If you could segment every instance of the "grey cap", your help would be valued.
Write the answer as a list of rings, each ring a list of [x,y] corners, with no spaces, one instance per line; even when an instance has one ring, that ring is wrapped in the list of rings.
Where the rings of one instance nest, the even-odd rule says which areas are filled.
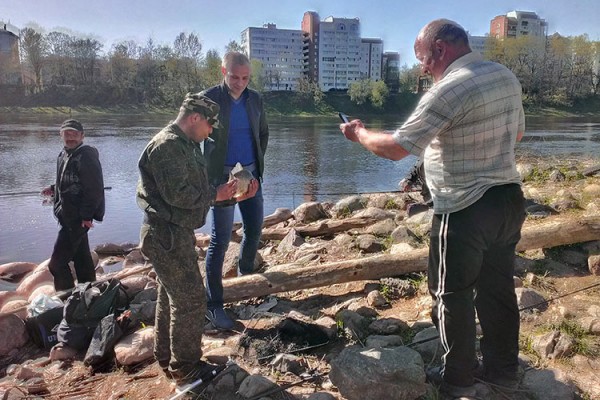
[[[218,116],[220,108],[218,104],[209,98],[199,93],[191,94],[193,93],[187,93],[182,105],[185,108],[203,115],[212,126],[214,128],[222,128],[222,126],[218,120]]]

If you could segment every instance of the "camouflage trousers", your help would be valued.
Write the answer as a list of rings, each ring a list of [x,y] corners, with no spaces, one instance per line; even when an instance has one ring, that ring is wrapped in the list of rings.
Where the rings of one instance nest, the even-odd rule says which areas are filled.
[[[206,295],[202,277],[198,263],[198,255],[195,249],[195,238],[194,231],[159,219],[146,220],[142,226],[140,235],[141,251],[152,263],[158,279],[158,297],[156,307],[154,356],[163,365],[169,364],[171,369],[176,370],[199,361],[202,355],[201,342],[205,322],[206,304]]]

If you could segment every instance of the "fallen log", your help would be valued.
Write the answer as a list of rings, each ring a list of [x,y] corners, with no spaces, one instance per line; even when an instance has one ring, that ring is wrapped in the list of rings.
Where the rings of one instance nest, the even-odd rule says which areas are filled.
[[[294,267],[290,269],[256,274],[223,280],[224,298],[226,302],[236,301],[281,292],[325,286],[353,281],[375,279],[426,270],[428,249],[424,248],[399,255],[386,254],[370,257],[328,263],[310,267]]]
[[[289,270],[280,265],[277,272],[268,272],[223,280],[224,294],[225,301],[230,302],[281,292],[326,286],[338,283],[382,278],[416,272],[426,271],[427,265],[428,249],[424,248],[397,255],[386,254],[323,264],[310,267],[299,267],[291,263]],[[600,240],[600,216],[583,217],[576,221],[571,216],[559,216],[541,221],[528,221],[522,230],[522,237],[517,247],[518,251],[540,248],[548,248],[563,245],[596,240]]]
[[[521,239],[517,245],[517,251],[522,251],[532,249],[547,248],[596,240],[600,240],[600,215],[576,218],[572,215],[561,215],[543,220],[539,220],[527,221],[522,230],[521,235]]]

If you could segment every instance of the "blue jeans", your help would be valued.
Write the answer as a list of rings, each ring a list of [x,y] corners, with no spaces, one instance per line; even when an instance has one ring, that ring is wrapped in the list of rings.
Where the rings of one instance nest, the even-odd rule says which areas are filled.
[[[223,294],[222,275],[224,258],[232,235],[235,205],[229,206],[211,206],[212,218],[212,227],[211,238],[206,257],[206,286],[209,309],[223,307]],[[264,216],[262,188],[262,184],[254,197],[237,203],[242,217],[243,229],[243,235],[240,252],[238,259],[238,274],[241,275],[253,273],[254,263],[259,244]]]

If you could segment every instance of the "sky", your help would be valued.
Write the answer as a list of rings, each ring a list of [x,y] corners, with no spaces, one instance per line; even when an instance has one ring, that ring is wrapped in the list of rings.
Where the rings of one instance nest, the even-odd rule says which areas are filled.
[[[471,35],[482,36],[489,32],[490,19],[513,10],[534,11],[548,23],[548,34],[557,32],[565,36],[588,34],[590,40],[600,40],[600,0],[440,0],[418,1],[396,0],[236,0],[94,0],[0,0],[0,19],[21,29],[35,23],[47,31],[58,30],[95,38],[105,45],[103,51],[108,51],[113,44],[123,40],[133,40],[142,45],[151,37],[156,43],[172,45],[175,38],[180,32],[195,33],[201,40],[204,52],[215,48],[222,56],[225,46],[232,40],[240,41],[240,34],[246,27],[261,27],[267,23],[274,23],[279,29],[300,29],[303,15],[306,11],[316,11],[322,20],[329,16],[360,19],[362,38],[382,38],[385,51],[400,52],[401,64],[413,65],[417,62],[413,53],[414,38],[425,23],[438,18],[448,18],[461,24]]]

